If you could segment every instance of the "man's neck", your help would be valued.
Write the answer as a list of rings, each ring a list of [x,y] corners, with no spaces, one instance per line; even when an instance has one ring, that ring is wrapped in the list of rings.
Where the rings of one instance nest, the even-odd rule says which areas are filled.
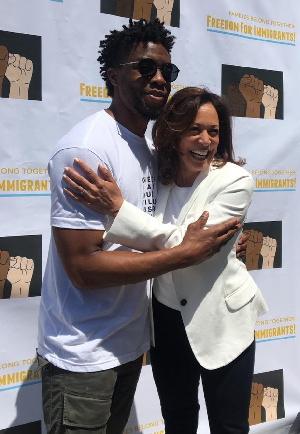
[[[137,113],[128,112],[124,112],[123,107],[118,107],[118,105],[113,101],[109,108],[105,110],[109,115],[113,117],[116,121],[122,125],[134,134],[140,137],[144,137],[145,132],[147,128],[149,121],[142,116]]]

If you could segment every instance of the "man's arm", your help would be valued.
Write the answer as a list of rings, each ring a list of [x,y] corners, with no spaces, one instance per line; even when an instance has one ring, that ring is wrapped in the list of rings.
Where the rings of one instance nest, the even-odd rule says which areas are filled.
[[[196,222],[189,225],[185,236],[181,244],[172,248],[154,252],[142,253],[123,251],[105,251],[101,250],[103,231],[93,230],[78,230],[53,227],[53,233],[58,253],[67,274],[73,285],[79,289],[98,289],[139,282],[149,279],[173,270],[190,266],[210,256],[220,250],[221,246],[226,244],[241,227],[239,220],[234,218],[207,230],[201,230],[206,223],[209,214],[205,213]]]

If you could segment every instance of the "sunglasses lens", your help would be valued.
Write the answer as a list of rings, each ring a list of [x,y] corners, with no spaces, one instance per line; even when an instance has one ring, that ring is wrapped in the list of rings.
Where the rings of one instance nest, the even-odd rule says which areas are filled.
[[[167,63],[163,64],[161,69],[163,76],[166,81],[171,82],[175,81],[178,76],[179,70],[176,65],[175,65],[171,63]]]
[[[157,66],[156,62],[152,59],[148,58],[144,58],[139,61],[138,68],[139,71],[142,76],[145,77],[151,78],[156,74],[157,70]],[[162,74],[164,78],[167,82],[171,82],[175,81],[178,76],[179,70],[176,65],[175,65],[171,63],[163,63],[160,69]]]
[[[145,77],[152,77],[156,74],[157,68],[155,61],[151,59],[147,58],[143,59],[141,59],[139,63],[138,69],[141,75]]]

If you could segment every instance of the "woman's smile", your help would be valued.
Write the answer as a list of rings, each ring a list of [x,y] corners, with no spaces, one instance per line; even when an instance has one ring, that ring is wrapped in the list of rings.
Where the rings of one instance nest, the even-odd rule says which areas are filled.
[[[217,112],[212,103],[209,102],[202,105],[198,110],[195,120],[186,133],[180,138],[179,151],[180,155],[179,160],[179,172],[175,183],[180,186],[191,186],[200,172],[208,168],[216,154],[219,143],[219,120]]]

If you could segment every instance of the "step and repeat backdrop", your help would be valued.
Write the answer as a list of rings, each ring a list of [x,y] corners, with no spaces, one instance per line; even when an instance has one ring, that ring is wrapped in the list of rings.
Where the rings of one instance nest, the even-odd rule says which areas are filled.
[[[37,319],[43,273],[49,242],[50,183],[47,172],[48,158],[55,144],[75,123],[94,112],[108,107],[111,102],[99,73],[98,54],[99,41],[111,30],[128,23],[128,17],[151,20],[159,16],[177,38],[171,58],[181,71],[177,80],[172,85],[172,93],[188,85],[204,86],[227,97],[233,117],[235,154],[247,160],[246,168],[254,177],[255,187],[253,200],[244,229],[250,235],[245,262],[268,302],[269,312],[256,323],[257,356],[249,416],[252,433],[300,433],[299,413],[300,408],[299,367],[300,346],[297,328],[300,298],[298,273],[300,258],[298,244],[298,225],[300,217],[300,202],[297,177],[300,168],[299,123],[300,88],[299,83],[300,56],[296,34],[300,19],[297,0],[262,0],[258,2],[186,0],[1,0],[0,7],[0,316],[0,433],[44,433],[41,402],[41,381],[35,358]],[[164,427],[150,366],[146,359],[131,415],[124,433],[164,434]],[[201,409],[198,433],[208,434],[209,430],[203,396],[200,390]]]

